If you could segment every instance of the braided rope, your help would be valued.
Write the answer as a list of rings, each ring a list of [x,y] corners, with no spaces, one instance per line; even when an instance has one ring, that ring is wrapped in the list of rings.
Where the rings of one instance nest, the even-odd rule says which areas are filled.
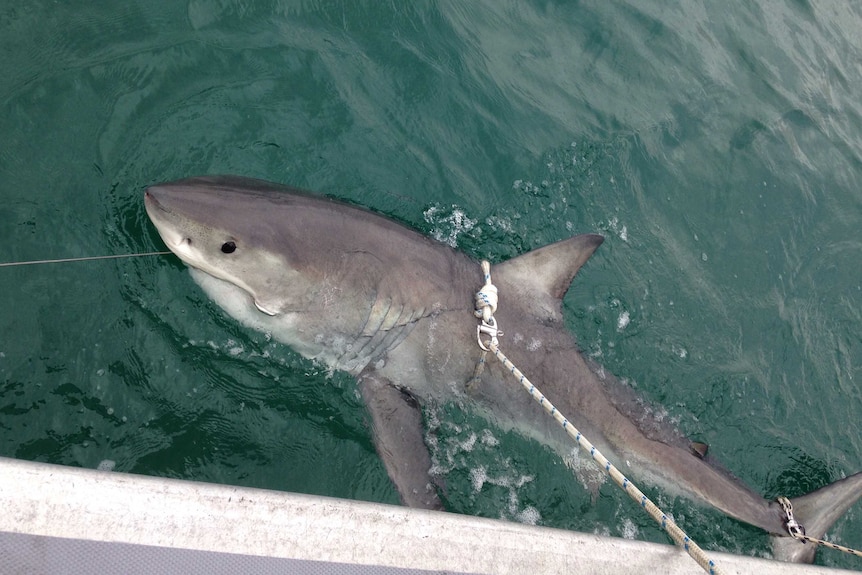
[[[862,557],[862,551],[847,547],[827,541],[815,538],[806,535],[802,535],[798,538],[804,542],[810,542],[835,550],[844,552],[858,557]]]
[[[489,323],[497,308],[498,298],[498,291],[496,286],[492,283],[490,273],[490,265],[488,261],[482,261],[481,265],[484,277],[485,283],[480,290],[476,293],[475,300],[476,304],[474,314],[477,318],[481,318],[484,322]]]
[[[577,443],[582,449],[588,453],[606,473],[664,529],[677,545],[681,547],[708,573],[715,575],[722,573],[720,569],[695,542],[688,537],[686,533],[627,478],[559,412],[552,404],[512,363],[499,349],[496,344],[490,343],[489,348],[510,372],[529,393],[563,428]]]
[[[487,347],[528,392],[532,398],[542,406],[563,428],[576,443],[591,456],[604,471],[665,530],[677,545],[681,547],[710,575],[717,575],[723,573],[720,569],[695,542],[688,537],[685,532],[627,478],[590,442],[556,408],[498,348],[496,325],[490,309],[491,300],[496,311],[497,290],[490,280],[490,264],[483,260],[482,267],[486,281],[481,292],[476,295],[476,308],[475,316],[483,319],[483,328],[479,331],[490,336]],[[493,332],[487,329],[487,323],[493,323]],[[484,368],[484,354],[480,365]],[[484,349],[481,339],[479,344]],[[481,368],[477,366],[478,374]]]

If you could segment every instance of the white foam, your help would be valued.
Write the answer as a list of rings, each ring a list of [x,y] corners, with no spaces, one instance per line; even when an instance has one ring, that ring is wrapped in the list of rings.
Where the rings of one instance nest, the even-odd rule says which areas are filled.
[[[501,231],[507,233],[512,233],[513,227],[511,220],[497,216],[489,216],[486,220],[486,224],[493,229]]]
[[[481,443],[486,446],[495,447],[499,445],[499,440],[495,437],[493,435],[489,429],[483,429],[482,434]]]
[[[608,222],[608,226],[609,230],[617,235],[621,239],[625,242],[628,242],[627,227],[628,226],[622,225],[621,226],[617,217],[612,217]]]
[[[476,493],[480,492],[485,483],[488,479],[486,467],[480,465],[479,467],[471,469],[470,472],[471,483],[474,491]]]
[[[623,311],[618,318],[617,325],[617,329],[621,331],[627,327],[630,322],[630,315],[628,311]]]
[[[234,357],[238,356],[244,353],[244,349],[243,346],[232,339],[227,340],[227,350],[228,354]]]
[[[622,536],[626,539],[635,540],[639,531],[637,527],[634,523],[629,517],[623,520],[621,527]]]
[[[467,452],[471,452],[476,444],[477,436],[475,433],[470,433],[467,439],[461,442],[459,446],[463,451]]]
[[[523,510],[519,512],[516,516],[517,521],[524,524],[533,525],[537,525],[541,520],[541,515],[535,507],[529,506]]]
[[[439,206],[432,206],[423,212],[424,218],[428,223],[434,226],[431,234],[435,239],[456,248],[458,236],[473,229],[478,221],[470,219],[462,209],[453,204],[451,211],[448,215],[443,215],[440,210]]]

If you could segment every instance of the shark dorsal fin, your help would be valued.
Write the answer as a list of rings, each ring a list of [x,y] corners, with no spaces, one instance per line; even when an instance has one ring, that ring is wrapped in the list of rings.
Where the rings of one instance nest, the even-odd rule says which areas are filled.
[[[560,309],[560,302],[568,289],[576,273],[604,240],[602,236],[595,234],[581,234],[534,250],[495,266],[493,273],[505,283],[524,295],[530,293],[538,305],[533,311],[541,315],[550,315],[555,319],[559,319]]]

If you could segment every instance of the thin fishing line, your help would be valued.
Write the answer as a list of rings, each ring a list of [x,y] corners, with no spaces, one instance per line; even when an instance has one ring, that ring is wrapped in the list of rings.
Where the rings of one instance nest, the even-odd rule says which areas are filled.
[[[86,261],[124,258],[159,255],[167,255],[173,253],[169,251],[154,252],[129,254],[96,256],[57,259],[43,260],[38,260],[15,262],[6,262],[0,263],[0,267],[7,267],[39,264],[60,263]]]

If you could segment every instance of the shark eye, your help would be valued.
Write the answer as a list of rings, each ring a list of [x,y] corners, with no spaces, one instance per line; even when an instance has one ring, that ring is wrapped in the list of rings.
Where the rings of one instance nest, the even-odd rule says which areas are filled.
[[[226,254],[228,254],[233,253],[236,249],[236,245],[234,241],[228,241],[224,243],[223,243],[221,247],[221,251]]]

